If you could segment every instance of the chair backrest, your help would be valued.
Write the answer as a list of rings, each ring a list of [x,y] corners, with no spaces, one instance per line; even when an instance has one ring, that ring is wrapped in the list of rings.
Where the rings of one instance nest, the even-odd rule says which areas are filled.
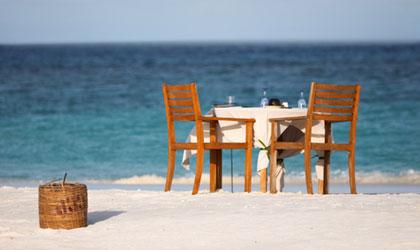
[[[169,142],[174,143],[176,142],[174,122],[177,121],[183,122],[194,121],[196,122],[197,133],[197,137],[201,137],[202,129],[197,129],[202,127],[201,114],[200,106],[196,86],[196,82],[188,84],[176,85],[170,85],[165,82],[162,85],[164,101],[166,110],[166,115],[168,126],[168,136]]]
[[[358,109],[360,97],[360,84],[350,85],[338,85],[319,83],[312,82],[307,116],[311,124],[313,120],[322,120],[329,123],[334,122],[350,122],[350,144],[356,143],[355,142],[356,127],[358,115]]]

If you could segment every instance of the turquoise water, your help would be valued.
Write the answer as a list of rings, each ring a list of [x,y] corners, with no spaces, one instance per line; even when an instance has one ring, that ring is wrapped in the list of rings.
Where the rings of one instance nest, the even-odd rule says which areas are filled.
[[[357,137],[357,172],[369,183],[383,182],[420,183],[420,159],[418,155],[420,148],[420,44],[390,45],[352,45],[214,44],[99,44],[85,45],[0,46],[0,182],[50,180],[68,172],[71,179],[130,182],[133,176],[153,176],[162,177],[166,176],[167,142],[166,123],[160,83],[165,80],[171,83],[183,83],[197,80],[202,110],[208,110],[213,103],[225,101],[227,95],[234,95],[239,103],[246,105],[257,105],[263,88],[267,88],[269,97],[277,97],[295,106],[301,90],[308,94],[311,81],[338,83],[361,82],[362,90]],[[346,180],[346,158],[344,152],[333,155],[332,170],[337,179]],[[288,175],[301,177],[303,168],[302,156],[286,161]],[[234,175],[243,176],[243,152],[235,152],[234,157]],[[180,165],[180,153],[175,177],[191,177],[194,172],[184,170]],[[183,140],[193,125],[183,124],[180,128],[179,140]],[[229,152],[224,152],[224,174],[229,175]],[[334,133],[336,139],[345,138],[344,127],[336,127]],[[255,168],[258,150],[254,150],[254,168]],[[141,182],[151,181],[155,177],[143,178]]]

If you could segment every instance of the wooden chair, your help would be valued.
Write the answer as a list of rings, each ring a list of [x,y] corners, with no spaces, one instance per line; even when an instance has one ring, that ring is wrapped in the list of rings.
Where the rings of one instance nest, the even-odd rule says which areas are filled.
[[[214,192],[217,188],[221,188],[222,171],[221,170],[221,149],[245,149],[245,183],[244,188],[245,192],[251,192],[252,166],[253,127],[255,120],[251,119],[224,118],[216,117],[205,117],[201,115],[200,106],[195,82],[183,85],[169,85],[164,82],[162,86],[165,105],[168,130],[168,169],[165,187],[165,191],[169,191],[171,188],[175,165],[176,150],[197,150],[196,163],[196,171],[194,184],[192,194],[196,194],[199,189],[202,173],[204,157],[204,150],[210,150],[210,191]],[[216,129],[217,121],[234,121],[246,124],[246,142],[242,143],[225,143],[217,142]],[[197,139],[197,142],[191,143],[184,143],[176,142],[175,130],[174,125],[175,121],[180,122],[195,122]],[[204,143],[203,122],[210,122],[210,143]]]
[[[313,192],[311,176],[311,150],[324,151],[324,176],[323,180],[318,180],[318,193],[324,194],[328,192],[329,171],[330,163],[330,152],[336,150],[345,151],[349,151],[348,161],[350,190],[352,194],[356,194],[355,167],[356,126],[358,115],[358,110],[360,95],[360,85],[339,85],[325,84],[312,82],[311,87],[307,116],[301,117],[292,117],[276,119],[270,119],[272,132],[271,136],[270,159],[271,157],[270,168],[270,192],[273,193],[277,192],[274,180],[275,176],[274,170],[276,165],[277,153],[277,149],[297,149],[304,150],[304,159],[307,193],[312,194]],[[302,120],[306,120],[305,127],[305,138],[304,142],[277,142],[277,138],[278,122],[283,121]],[[344,144],[333,143],[331,134],[332,128],[331,124],[337,122],[350,122],[349,141]],[[325,129],[325,139],[324,143],[312,143],[311,140],[312,133],[311,132],[314,121],[324,121]]]

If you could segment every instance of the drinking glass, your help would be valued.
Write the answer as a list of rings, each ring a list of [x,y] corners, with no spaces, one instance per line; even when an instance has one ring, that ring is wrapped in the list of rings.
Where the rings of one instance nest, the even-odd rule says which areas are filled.
[[[228,104],[232,105],[233,103],[234,105],[235,100],[235,96],[228,96]]]

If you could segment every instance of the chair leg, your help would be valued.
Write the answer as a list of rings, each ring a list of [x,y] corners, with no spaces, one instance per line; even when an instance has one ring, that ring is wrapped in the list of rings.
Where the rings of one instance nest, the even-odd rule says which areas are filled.
[[[201,180],[203,164],[204,162],[204,150],[199,150],[198,148],[197,152],[196,161],[196,172],[193,189],[192,193],[193,195],[198,193],[199,188]]]
[[[305,150],[304,155],[305,173],[307,192],[309,194],[313,194],[312,182],[311,175],[311,150]]]
[[[176,155],[176,151],[171,149],[169,149],[168,152],[168,167],[166,180],[165,187],[165,192],[170,191],[174,174],[175,163]]]
[[[356,188],[355,171],[355,154],[354,149],[349,152],[348,163],[349,169],[349,173],[350,191],[352,194],[357,194]]]

